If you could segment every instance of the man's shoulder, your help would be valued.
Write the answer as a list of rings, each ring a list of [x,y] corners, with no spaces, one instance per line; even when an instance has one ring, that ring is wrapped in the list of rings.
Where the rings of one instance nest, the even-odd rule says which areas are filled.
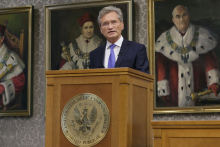
[[[143,46],[145,45],[134,41],[127,41],[130,43],[135,45],[139,45]]]
[[[141,46],[145,47],[145,45],[134,41],[129,41],[125,39],[124,38],[125,43],[129,45],[143,47]]]
[[[104,48],[105,50],[106,43],[98,47],[89,53],[92,54],[97,53],[103,50]]]
[[[1,53],[0,51],[1,55],[1,56],[5,56],[5,54],[10,54],[10,55],[14,54],[13,55],[17,53],[15,53],[6,46],[6,44],[3,44],[1,48]]]
[[[200,35],[204,35],[204,37],[210,36],[211,35],[216,36],[216,34],[210,29],[203,26],[196,26],[200,29],[198,31]]]
[[[84,41],[83,40],[83,35],[82,34],[78,36],[75,40],[75,41],[80,42]]]
[[[170,29],[168,29],[165,31],[161,33],[160,37],[163,36],[167,36],[165,35],[169,32],[178,32],[174,24]]]
[[[167,35],[171,35],[172,37],[171,33],[172,34],[178,33],[177,32],[175,25],[174,25],[169,29],[167,30],[162,33],[161,34],[157,39],[156,41],[156,45],[157,47],[158,43],[163,43],[161,42],[165,43],[167,38]]]

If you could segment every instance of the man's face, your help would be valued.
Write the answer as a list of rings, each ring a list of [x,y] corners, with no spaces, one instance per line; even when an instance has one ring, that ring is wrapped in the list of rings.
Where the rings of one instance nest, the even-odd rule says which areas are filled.
[[[82,33],[84,38],[86,39],[90,39],[93,35],[94,33],[94,26],[93,22],[89,21],[90,22],[85,22],[82,27],[81,32]]]
[[[189,21],[190,17],[188,12],[185,7],[176,7],[173,12],[173,18],[172,20],[175,25],[180,32],[185,32],[187,29],[189,25]]]
[[[101,32],[108,41],[113,44],[114,43],[121,37],[121,33],[124,28],[124,23],[119,20],[117,13],[113,12],[112,12],[105,14],[101,19],[101,25],[100,30]]]

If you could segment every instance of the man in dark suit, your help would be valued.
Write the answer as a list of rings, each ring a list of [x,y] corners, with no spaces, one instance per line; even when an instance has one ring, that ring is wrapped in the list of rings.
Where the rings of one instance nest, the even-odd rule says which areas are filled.
[[[98,21],[100,28],[101,33],[102,33],[107,40],[106,44],[101,46],[94,50],[90,52],[90,68],[111,68],[124,67],[128,67],[147,73],[149,73],[149,64],[146,51],[146,47],[142,44],[130,41],[127,40],[122,37],[121,33],[124,28],[123,17],[123,15],[120,9],[112,6],[109,6],[104,8],[99,12]]]

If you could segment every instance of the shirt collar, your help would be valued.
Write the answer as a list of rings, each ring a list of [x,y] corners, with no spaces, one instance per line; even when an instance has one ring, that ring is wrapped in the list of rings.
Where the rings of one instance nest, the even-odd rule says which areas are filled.
[[[88,39],[85,39],[83,36],[83,40],[86,41],[86,40],[90,41],[91,39],[92,38]]]
[[[123,40],[123,36],[121,34],[121,36],[114,44],[119,47],[123,46],[122,45]],[[107,49],[111,49],[110,48],[109,46],[111,45],[111,43],[107,41],[107,45],[106,43]]]

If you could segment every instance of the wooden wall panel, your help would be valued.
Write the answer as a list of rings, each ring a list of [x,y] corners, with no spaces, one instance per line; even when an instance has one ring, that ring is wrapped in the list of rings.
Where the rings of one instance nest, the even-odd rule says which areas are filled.
[[[146,124],[147,119],[146,117],[147,117],[146,113],[143,112],[146,112],[146,103],[147,91],[146,87],[135,86],[134,84],[133,89],[133,101],[132,99],[133,107],[131,108],[135,108],[132,112],[133,119],[132,120],[132,140],[133,144],[137,145],[137,147],[146,146],[146,142],[147,142],[146,138],[147,138],[146,134],[147,132],[142,130],[147,130],[147,122]]]
[[[45,144],[46,142],[45,146],[50,147],[52,147],[53,126],[52,123],[53,125],[53,86],[47,86],[47,91],[46,106],[47,109],[46,110],[47,117],[46,118],[46,127],[47,125],[45,132]]]
[[[153,121],[151,122],[153,129],[154,127],[154,147],[219,147],[220,145],[220,121],[169,121]]]
[[[220,145],[220,138],[210,138],[202,137],[204,138],[199,137],[197,138],[170,138],[170,147],[219,147]]]

